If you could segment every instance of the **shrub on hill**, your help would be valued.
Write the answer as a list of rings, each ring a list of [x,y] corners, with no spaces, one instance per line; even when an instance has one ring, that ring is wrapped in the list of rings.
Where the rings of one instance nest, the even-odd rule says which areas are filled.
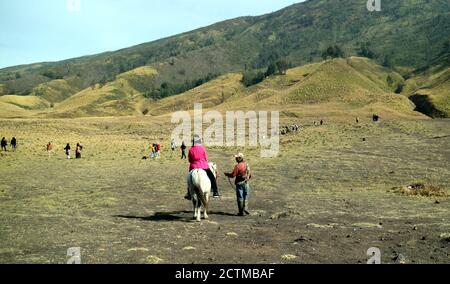
[[[242,81],[241,82],[247,87],[254,85],[255,85],[261,82],[267,77],[274,75],[285,75],[287,70],[291,65],[287,61],[283,60],[279,60],[277,61],[269,64],[265,72],[252,70],[253,71],[246,71],[243,75]]]
[[[323,59],[326,60],[329,58],[344,58],[345,55],[342,49],[337,45],[331,45],[323,51],[322,56]]]
[[[218,74],[209,73],[206,77],[201,78],[190,81],[187,80],[183,83],[178,83],[180,84],[175,83],[165,82],[162,83],[159,88],[152,89],[144,93],[144,96],[147,98],[160,99],[174,95],[180,94],[197,87],[214,79],[218,77]]]

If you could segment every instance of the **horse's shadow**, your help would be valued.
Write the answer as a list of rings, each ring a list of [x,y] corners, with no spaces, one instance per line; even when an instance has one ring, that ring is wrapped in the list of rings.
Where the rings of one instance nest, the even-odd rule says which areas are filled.
[[[193,218],[192,217],[193,212],[184,210],[185,211],[162,212],[156,212],[155,214],[148,216],[144,216],[122,215],[118,215],[112,216],[116,218],[129,219],[136,219],[144,221],[159,222],[191,222]],[[210,211],[207,215],[218,215],[223,216],[236,217],[237,215],[229,213],[218,211]]]

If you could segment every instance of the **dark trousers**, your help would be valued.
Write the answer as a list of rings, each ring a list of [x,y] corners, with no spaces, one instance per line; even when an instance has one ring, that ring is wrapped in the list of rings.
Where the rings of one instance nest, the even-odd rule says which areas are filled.
[[[217,181],[216,178],[210,169],[205,169],[206,172],[211,182],[211,188],[213,192],[214,193],[218,193]]]
[[[186,152],[187,151],[183,150],[182,153],[181,159],[187,159]]]

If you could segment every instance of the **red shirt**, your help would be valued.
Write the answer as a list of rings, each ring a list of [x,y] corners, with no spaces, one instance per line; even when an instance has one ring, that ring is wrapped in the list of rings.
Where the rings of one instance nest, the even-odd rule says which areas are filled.
[[[231,178],[236,178],[235,183],[237,184],[247,179],[247,164],[244,160],[236,165],[232,173],[226,175]],[[248,179],[249,179],[253,176],[252,175],[250,172],[249,175]]]

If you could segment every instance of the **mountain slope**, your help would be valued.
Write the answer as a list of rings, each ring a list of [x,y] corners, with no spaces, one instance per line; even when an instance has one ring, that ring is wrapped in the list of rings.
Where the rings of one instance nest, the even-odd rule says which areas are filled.
[[[148,65],[157,70],[158,75],[149,78],[141,92],[157,89],[165,82],[177,84],[206,77],[208,73],[223,74],[231,72],[240,72],[247,68],[261,68],[277,58],[284,58],[296,65],[302,65],[311,61],[318,61],[323,50],[330,44],[339,44],[348,55],[357,54],[362,44],[367,45],[380,63],[388,57],[393,64],[414,67],[418,67],[428,64],[439,52],[444,41],[450,37],[450,3],[445,0],[404,0],[383,1],[383,12],[371,13],[366,10],[366,1],[354,0],[311,0],[306,2],[293,5],[278,12],[257,17],[244,17],[223,22],[187,33],[117,51],[51,63],[42,63],[8,68],[0,70],[1,94],[17,94],[22,95],[35,94],[35,88],[40,86],[42,92],[47,93],[46,88],[53,87],[43,84],[55,80],[66,80],[67,91],[49,98],[50,102],[57,102],[63,98],[99,83],[103,84],[114,81],[116,76],[139,67]]]
[[[406,82],[416,87],[408,95],[411,100],[416,104],[417,110],[428,115],[428,116],[442,118],[446,118],[450,117],[450,67],[443,68],[439,68],[434,67]]]
[[[128,115],[143,114],[139,108],[143,108],[146,104],[150,103],[137,88],[149,81],[147,79],[157,75],[157,71],[150,67],[146,66],[140,67],[119,75],[116,80],[105,85],[99,84],[85,89],[56,105],[52,111],[46,114],[53,117],[68,117],[91,116],[103,116]]]
[[[41,117],[56,117],[63,118],[70,117],[143,115],[154,116],[169,114],[176,111],[192,110],[194,103],[202,103],[204,108],[225,111],[231,109],[251,110],[266,109],[285,111],[295,109],[301,113],[321,112],[325,115],[335,112],[340,112],[346,115],[350,113],[369,115],[375,112],[394,116],[419,115],[415,110],[431,115],[419,107],[428,105],[419,100],[416,107],[410,100],[414,100],[414,95],[427,96],[427,104],[431,104],[434,110],[441,110],[435,116],[446,117],[449,113],[449,85],[450,69],[431,69],[405,81],[399,74],[377,64],[370,59],[358,57],[351,57],[344,59],[337,59],[309,64],[287,70],[286,75],[272,75],[257,85],[246,87],[242,82],[242,73],[227,73],[182,94],[158,100],[149,99],[139,89],[153,77],[158,76],[158,71],[148,66],[135,69],[119,75],[116,80],[104,85],[100,84],[87,88],[48,108],[49,102],[41,97],[33,96],[0,96],[0,117],[36,116]],[[416,85],[414,92],[398,94],[392,90],[392,79],[394,73],[409,86]]]
[[[243,75],[237,74],[231,74],[225,75],[183,94],[156,101],[149,105],[150,115],[156,115],[169,114],[178,110],[192,110],[194,103],[202,103],[204,108],[212,108],[220,111],[235,110],[249,110],[268,109],[284,111],[294,109],[304,113],[311,109],[311,114],[320,110],[323,114],[342,111],[369,114],[375,112],[392,115],[417,115],[411,102],[404,96],[391,93],[387,79],[392,70],[384,68],[365,58],[350,58],[348,59],[337,59],[319,63],[310,64],[288,70],[286,75],[271,76],[259,84],[247,88],[240,81]]]

